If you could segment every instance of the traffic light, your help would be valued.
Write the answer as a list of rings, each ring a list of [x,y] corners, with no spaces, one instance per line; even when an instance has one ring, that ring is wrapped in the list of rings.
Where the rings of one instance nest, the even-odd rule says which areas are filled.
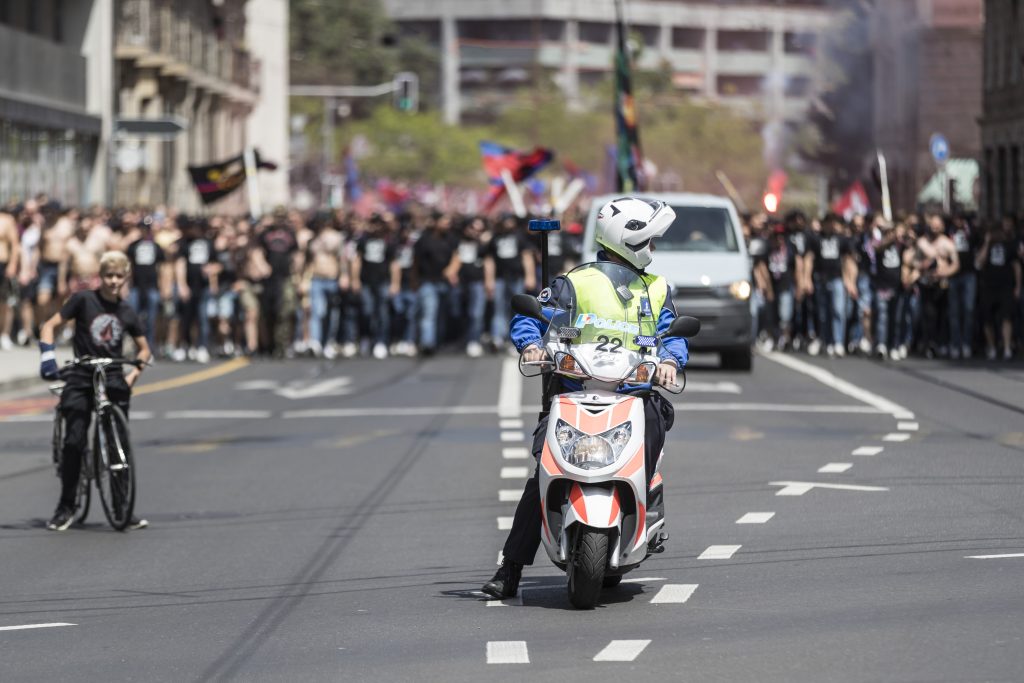
[[[415,113],[418,109],[418,100],[419,82],[417,74],[410,72],[399,72],[394,78],[394,106],[400,111],[411,113]]]

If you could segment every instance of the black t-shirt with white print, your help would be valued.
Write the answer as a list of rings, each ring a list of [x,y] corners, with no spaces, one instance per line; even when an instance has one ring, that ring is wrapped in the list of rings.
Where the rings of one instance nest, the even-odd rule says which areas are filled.
[[[158,285],[158,266],[165,261],[165,254],[162,248],[153,240],[149,238],[142,238],[127,246],[126,253],[132,265],[132,280],[135,287],[142,289],[155,289]]]
[[[814,237],[809,246],[809,251],[814,254],[813,274],[827,280],[831,280],[842,277],[842,260],[844,256],[851,254],[851,247],[848,239],[840,235],[820,236]]]
[[[779,243],[772,245],[768,251],[767,264],[772,281],[773,289],[776,294],[789,290],[793,287],[795,280],[796,254],[793,245],[787,240],[783,240]]]
[[[484,248],[479,239],[465,235],[458,242],[457,253],[460,261],[459,280],[464,284],[482,281],[484,277],[484,269],[483,264]]]
[[[524,250],[531,248],[525,236],[517,230],[511,232],[499,233],[494,236],[488,246],[486,253],[494,259],[496,277],[506,280],[517,280],[524,277],[524,270],[521,256]]]
[[[135,312],[127,302],[122,299],[112,302],[103,299],[97,290],[86,290],[72,295],[64,304],[60,312],[62,319],[75,322],[75,329],[72,345],[75,357],[121,357],[123,353],[123,341],[126,334],[134,338],[145,335],[143,326]],[[122,368],[118,365],[112,365],[107,370],[108,376],[121,374]]]
[[[395,255],[394,242],[384,237],[379,236],[363,235],[357,243],[357,252],[361,259],[360,282],[365,285],[373,286],[387,283],[390,278],[390,264],[394,261]]]
[[[195,239],[182,239],[179,243],[179,254],[178,259],[186,259],[186,282],[189,288],[199,290],[207,288],[209,284],[209,278],[204,269],[214,258],[213,242],[206,238],[197,238]]]
[[[874,275],[875,286],[879,289],[886,289],[899,290],[901,286],[902,256],[904,248],[898,240],[885,247],[879,246],[876,251],[876,271]]]

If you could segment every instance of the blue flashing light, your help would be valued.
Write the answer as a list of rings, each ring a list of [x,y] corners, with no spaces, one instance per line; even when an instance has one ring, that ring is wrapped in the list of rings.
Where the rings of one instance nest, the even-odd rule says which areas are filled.
[[[528,226],[530,231],[537,232],[541,232],[560,231],[560,221],[556,219],[531,219]]]

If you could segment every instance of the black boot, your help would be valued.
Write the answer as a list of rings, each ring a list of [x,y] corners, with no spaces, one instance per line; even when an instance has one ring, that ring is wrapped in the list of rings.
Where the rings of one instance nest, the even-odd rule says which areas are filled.
[[[496,599],[505,599],[513,597],[517,594],[522,571],[523,565],[506,559],[491,580],[481,588],[484,593]]]

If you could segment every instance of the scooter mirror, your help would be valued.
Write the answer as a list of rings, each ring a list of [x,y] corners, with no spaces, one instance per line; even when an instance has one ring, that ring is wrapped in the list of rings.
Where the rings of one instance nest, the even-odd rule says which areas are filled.
[[[690,338],[696,336],[702,327],[699,319],[688,316],[680,316],[673,321],[669,328],[663,336],[666,337],[679,337]]]
[[[535,297],[528,294],[515,294],[511,300],[511,306],[513,311],[518,314],[538,320],[542,322],[547,322],[542,313],[540,304]]]

